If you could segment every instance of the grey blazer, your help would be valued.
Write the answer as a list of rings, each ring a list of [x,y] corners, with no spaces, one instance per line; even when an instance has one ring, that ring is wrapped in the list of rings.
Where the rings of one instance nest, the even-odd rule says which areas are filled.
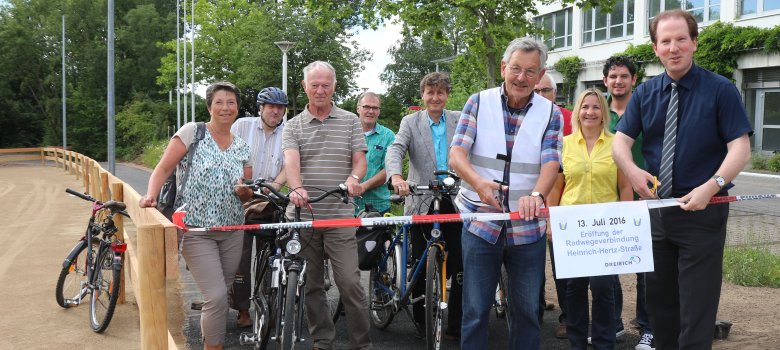
[[[403,160],[408,151],[409,157],[409,168],[407,181],[413,184],[426,185],[434,178],[433,173],[436,169],[436,158],[427,114],[420,111],[403,117],[394,141],[389,147],[386,154],[385,165],[388,183],[394,174],[402,175]],[[406,197],[404,209],[405,215],[426,214],[432,197],[428,195],[422,197],[412,196]],[[448,148],[451,143],[461,113],[457,111],[444,110],[446,121],[446,136]]]

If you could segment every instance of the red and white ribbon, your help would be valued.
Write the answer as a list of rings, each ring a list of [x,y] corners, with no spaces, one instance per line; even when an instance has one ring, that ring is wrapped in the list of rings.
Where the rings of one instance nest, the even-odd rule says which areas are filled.
[[[422,224],[438,222],[502,221],[507,220],[521,220],[520,212],[500,213],[477,213],[443,214],[377,217],[369,218],[350,218],[278,223],[233,225],[198,228],[187,228],[183,221],[186,211],[180,210],[173,213],[173,223],[179,228],[185,231],[223,231],[276,229],[295,228],[326,228],[349,227],[401,225],[408,224]],[[712,197],[709,203],[714,204],[751,200],[769,199],[780,198],[780,194],[759,194],[757,195],[743,195]],[[670,199],[644,200],[649,209],[676,206],[682,204],[673,198]],[[545,218],[549,217],[549,210],[541,207],[539,217]]]

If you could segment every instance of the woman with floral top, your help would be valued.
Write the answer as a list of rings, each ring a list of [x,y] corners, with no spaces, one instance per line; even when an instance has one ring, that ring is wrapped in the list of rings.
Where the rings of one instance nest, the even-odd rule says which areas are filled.
[[[197,227],[205,227],[242,224],[244,220],[242,204],[252,196],[248,187],[236,187],[244,179],[251,179],[250,148],[242,139],[233,135],[229,129],[238,116],[240,92],[232,83],[218,82],[209,86],[206,92],[206,101],[211,120],[205,124],[205,134],[195,150],[185,190],[177,194],[176,205],[186,205],[185,225]],[[205,349],[223,349],[228,311],[228,291],[233,282],[239,264],[244,236],[242,231],[223,232],[208,231],[204,232],[189,232],[183,235],[182,254],[204,299],[201,316],[201,328]],[[187,123],[175,133],[150,178],[147,193],[140,201],[140,207],[156,207],[157,196],[163,183],[178,165],[177,177],[182,177],[189,148],[196,139],[197,123]]]

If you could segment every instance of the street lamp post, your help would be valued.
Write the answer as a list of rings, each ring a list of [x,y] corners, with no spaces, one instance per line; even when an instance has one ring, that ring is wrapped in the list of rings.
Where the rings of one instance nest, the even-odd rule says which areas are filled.
[[[287,90],[287,53],[292,47],[296,43],[285,40],[281,41],[275,42],[273,43],[282,51],[283,55],[282,60],[283,58],[282,67],[282,89],[286,94]],[[287,120],[287,114],[285,114],[284,119],[285,123]]]

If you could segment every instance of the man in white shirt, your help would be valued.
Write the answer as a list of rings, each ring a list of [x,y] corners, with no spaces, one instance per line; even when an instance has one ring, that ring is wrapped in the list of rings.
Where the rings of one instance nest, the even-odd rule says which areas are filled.
[[[231,127],[231,132],[245,140],[250,146],[252,158],[252,169],[253,179],[262,178],[273,181],[273,186],[278,190],[286,181],[286,176],[284,170],[284,157],[281,149],[283,129],[284,127],[283,120],[288,104],[288,99],[284,91],[275,87],[266,87],[257,95],[258,117],[239,118]],[[251,280],[251,260],[253,235],[247,233],[245,236],[241,261],[232,290],[232,301],[231,305],[239,311],[238,327],[252,327],[252,320],[249,313]],[[256,242],[259,251],[260,240]]]

